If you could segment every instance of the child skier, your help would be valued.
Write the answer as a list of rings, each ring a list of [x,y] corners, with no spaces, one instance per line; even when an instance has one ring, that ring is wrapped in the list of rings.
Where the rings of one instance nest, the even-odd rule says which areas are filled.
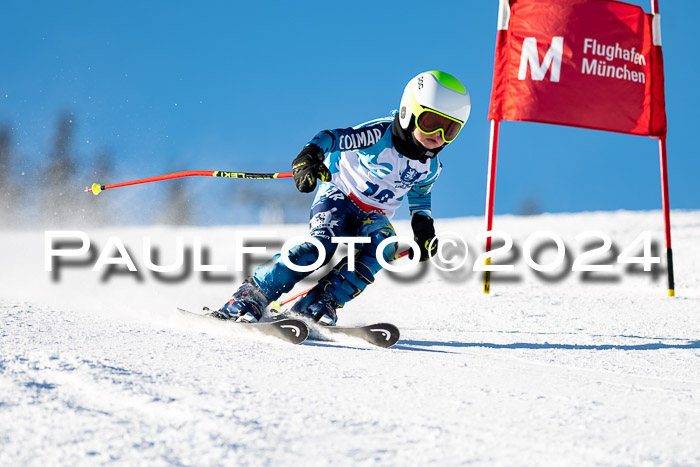
[[[378,243],[395,234],[390,220],[404,198],[408,197],[412,229],[421,253],[421,261],[427,260],[431,253],[428,248],[435,235],[431,210],[431,188],[441,170],[438,153],[457,136],[469,116],[471,104],[468,92],[459,80],[444,72],[430,71],[416,75],[405,87],[398,112],[393,111],[391,116],[370,121],[351,128],[320,131],[302,150],[292,163],[295,184],[299,191],[306,193],[316,190],[317,179],[322,181],[311,208],[309,229],[311,236],[320,241],[326,253],[326,263],[331,259],[338,245],[330,240],[334,237],[346,236],[369,237],[370,243],[356,244],[355,271],[349,271],[347,258],[343,259],[304,297],[293,306],[292,311],[308,315],[322,325],[335,325],[337,318],[336,310],[361,293],[374,279],[375,274],[381,269],[376,256]],[[253,277],[247,279],[222,308],[212,313],[215,317],[245,322],[257,322],[269,304],[293,288],[295,284],[311,273],[294,271],[285,265],[278,254],[255,270]],[[319,254],[315,246],[308,242],[289,249],[289,258],[295,265],[306,266],[315,263]],[[389,262],[396,254],[396,243],[391,243],[384,251],[384,259]],[[432,249],[437,248],[437,242],[432,242]]]

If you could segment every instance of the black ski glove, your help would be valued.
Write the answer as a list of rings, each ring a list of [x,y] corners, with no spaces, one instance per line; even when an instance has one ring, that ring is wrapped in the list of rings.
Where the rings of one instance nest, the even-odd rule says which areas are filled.
[[[435,235],[434,222],[432,217],[418,213],[412,216],[411,224],[414,235],[414,241],[418,244],[420,251],[420,262],[430,259],[430,255],[436,255],[438,242],[436,238],[433,242]],[[409,258],[413,259],[413,251],[412,248],[409,252]],[[429,250],[429,246],[432,248]]]
[[[298,190],[303,193],[308,193],[315,190],[317,182],[317,178],[323,181],[330,181],[332,177],[330,172],[327,167],[323,164],[324,154],[322,150],[314,144],[309,144],[303,148],[297,157],[293,160],[292,165],[294,181]]]

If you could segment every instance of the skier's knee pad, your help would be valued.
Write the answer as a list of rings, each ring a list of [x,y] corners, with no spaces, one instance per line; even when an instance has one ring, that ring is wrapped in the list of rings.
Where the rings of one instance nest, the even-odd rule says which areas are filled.
[[[266,295],[272,300],[276,300],[280,295],[289,291],[293,288],[295,284],[310,274],[311,272],[302,272],[291,269],[281,260],[281,254],[277,254],[270,260],[257,268],[254,275],[256,281]],[[295,246],[289,249],[288,256],[291,263],[298,266],[307,266],[315,263],[318,259],[320,254],[318,249],[313,243],[307,242]],[[326,256],[323,265],[327,264],[332,257],[338,245],[329,241],[325,242],[319,239]]]
[[[292,247],[289,251],[289,258],[292,263],[301,266],[307,266],[314,263],[318,260],[320,253],[316,245],[310,242],[305,242],[305,243]],[[332,243],[328,237],[328,239],[321,237],[313,237],[319,241],[325,253],[325,258],[323,263],[320,267],[326,265],[331,259],[337,248],[338,244]]]
[[[378,247],[382,242],[388,238],[395,236],[395,233],[390,224],[370,233],[369,235],[371,242],[363,246],[362,251],[363,256],[371,257],[377,265],[376,270],[370,261],[371,268],[376,272],[381,268],[378,264],[377,259],[378,251]],[[397,248],[397,244],[393,242],[386,245],[381,252],[386,262],[392,261],[396,254]]]

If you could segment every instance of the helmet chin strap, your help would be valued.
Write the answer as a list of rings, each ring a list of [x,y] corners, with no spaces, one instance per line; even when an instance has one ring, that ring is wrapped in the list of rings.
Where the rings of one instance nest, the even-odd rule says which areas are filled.
[[[426,153],[426,158],[432,158],[436,156],[438,152],[444,148],[448,143],[443,143],[439,148],[431,149],[426,148],[415,136],[413,130],[410,131],[411,138],[416,145],[424,149]],[[415,128],[415,125],[412,126]]]
[[[413,160],[417,160],[423,163],[429,159],[433,158],[445,147],[447,143],[438,148],[431,150],[427,149],[417,140],[413,134],[413,130],[415,127],[415,121],[413,115],[407,129],[401,127],[398,115],[394,119],[392,126],[392,140],[399,153],[408,158]]]
[[[409,127],[409,133],[412,140],[416,146],[423,149],[422,157],[418,159],[421,163],[425,163],[429,159],[436,157],[437,155],[448,143],[444,143],[437,148],[433,149],[429,149],[424,146],[414,135],[415,123],[415,118],[412,118]]]

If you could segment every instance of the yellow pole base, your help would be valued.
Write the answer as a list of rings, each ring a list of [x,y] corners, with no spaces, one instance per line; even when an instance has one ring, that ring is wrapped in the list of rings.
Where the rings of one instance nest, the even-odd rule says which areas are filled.
[[[488,294],[490,293],[490,281],[491,271],[484,271],[484,282],[483,293]],[[487,259],[486,257],[485,265],[489,266],[490,264],[491,266],[491,259],[489,256]]]

